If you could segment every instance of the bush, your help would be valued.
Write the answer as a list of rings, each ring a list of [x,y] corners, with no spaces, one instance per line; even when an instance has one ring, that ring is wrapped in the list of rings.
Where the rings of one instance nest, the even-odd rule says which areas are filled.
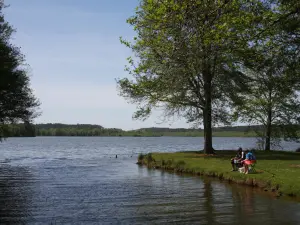
[[[186,164],[185,161],[181,160],[180,159],[177,163],[176,161],[176,168],[181,168]]]
[[[296,149],[296,152],[300,152],[300,147]]]
[[[141,153],[138,155],[138,161],[143,161],[145,156]]]
[[[151,163],[151,162],[155,161],[154,158],[153,158],[151,153],[148,153],[146,156],[147,163]]]
[[[166,163],[167,166],[171,167],[173,164],[173,159],[168,159]]]

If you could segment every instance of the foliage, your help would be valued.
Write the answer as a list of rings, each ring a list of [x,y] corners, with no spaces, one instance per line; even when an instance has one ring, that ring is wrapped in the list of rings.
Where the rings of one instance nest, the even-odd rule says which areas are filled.
[[[146,162],[149,164],[150,163],[154,162],[155,161],[153,157],[152,158],[152,153],[149,153],[145,155]]]
[[[291,43],[297,45],[298,51],[300,46],[299,44],[300,40],[300,16],[299,12],[300,6],[300,2],[297,0],[274,0],[273,4],[279,5],[278,6],[278,11],[280,12],[277,17],[271,23],[275,26],[277,26],[280,30],[284,31],[283,35],[285,35],[284,40],[285,44],[286,42]]]
[[[35,124],[36,130],[36,135],[39,136],[122,136],[122,132],[124,132],[120,129],[112,128],[103,128],[103,127],[99,125],[83,124],[76,124],[72,125],[66,124],[37,124],[36,126]]]
[[[141,153],[138,155],[138,161],[142,162],[144,159],[145,155]]]
[[[245,88],[245,81],[236,67],[235,53],[248,46],[252,36],[259,31],[260,21],[266,10],[263,4],[259,1],[253,1],[249,2],[240,0],[228,1],[211,1],[207,2],[194,0],[176,1],[169,0],[157,1],[142,0],[134,16],[128,19],[128,23],[133,26],[137,34],[132,44],[121,39],[122,43],[131,48],[137,61],[130,57],[128,61],[130,66],[126,70],[132,75],[133,81],[126,78],[118,80],[119,89],[122,96],[137,104],[138,109],[133,118],[148,118],[153,108],[162,108],[166,116],[183,116],[189,122],[203,123],[205,143],[204,150],[209,153],[213,153],[212,142],[212,125],[220,124],[226,124],[230,123],[229,110],[231,100],[236,98],[236,93]]]
[[[24,56],[21,54],[20,49],[10,43],[10,38],[13,31],[12,27],[5,20],[2,12],[4,7],[4,2],[1,0],[0,3],[0,75],[1,73],[0,80],[0,139],[6,136],[8,129],[7,124],[12,123],[17,123],[23,120],[29,128],[30,123],[38,114],[36,110],[39,105],[39,103],[34,96],[30,87],[29,78],[24,60]]]
[[[178,160],[180,161],[176,161],[175,166],[175,168],[179,169],[183,169],[185,165],[186,164],[184,160]]]
[[[282,137],[287,141],[297,141],[299,138],[299,125],[300,103],[296,91],[293,87],[297,83],[293,81],[294,76],[290,77],[283,73],[270,73],[268,74],[261,70],[259,70],[254,73],[254,79],[252,83],[251,91],[244,96],[244,104],[237,107],[237,112],[241,121],[246,122],[252,125],[261,124],[264,129],[254,129],[261,142],[263,145],[263,149],[270,150],[270,145],[274,145],[279,144],[280,140]],[[283,65],[278,63],[282,69]],[[270,68],[274,69],[274,65]]]
[[[52,136],[123,136],[146,137],[176,136],[187,137],[199,137],[203,136],[203,130],[199,129],[171,128],[141,128],[143,129],[125,131],[121,129],[113,128],[105,128],[99,125],[85,124],[73,124],[75,125],[52,123],[46,124],[36,124],[32,126],[26,128],[25,124],[14,124],[6,125],[7,133],[8,138],[9,137]],[[253,127],[244,126],[240,126],[232,127],[229,126],[225,127],[221,127],[213,128],[213,137],[253,137],[255,134],[252,132],[248,132],[249,129],[253,129]]]
[[[282,28],[282,21],[287,15],[281,11],[282,5],[273,6],[273,11],[276,11],[264,27],[265,32],[251,44],[250,48],[246,49],[247,54],[247,58],[242,58],[244,64],[240,71],[246,74],[250,81],[248,83],[250,90],[241,94],[242,103],[236,107],[236,118],[253,125],[254,124],[261,124],[263,128],[255,131],[259,139],[259,143],[262,149],[270,150],[271,145],[279,145],[282,137],[287,141],[295,141],[299,140],[300,104],[298,92],[300,85],[300,54],[299,43],[296,39],[297,27],[292,33],[291,28],[288,31]],[[267,27],[271,24],[272,28]]]

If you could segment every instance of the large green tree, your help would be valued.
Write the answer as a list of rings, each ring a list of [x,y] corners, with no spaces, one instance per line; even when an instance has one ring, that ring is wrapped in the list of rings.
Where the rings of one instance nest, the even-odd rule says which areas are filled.
[[[212,137],[212,126],[220,123],[227,124],[229,120],[230,104],[240,90],[246,88],[243,74],[239,72],[236,55],[241,49],[247,48],[252,36],[259,31],[259,24],[264,12],[264,5],[258,1],[229,0],[219,1],[210,0],[206,1],[192,0],[175,1],[171,0],[142,0],[134,16],[128,19],[128,23],[133,26],[137,34],[132,44],[121,39],[121,42],[131,48],[134,54],[134,58],[130,57],[128,70],[133,79],[126,78],[117,80],[121,96],[122,96],[139,105],[134,117],[146,119],[154,108],[163,108],[165,115],[170,116],[176,115],[185,117],[188,122],[201,122],[204,126],[204,152],[213,154]]]
[[[19,48],[15,47],[10,41],[11,36],[14,31],[13,29],[5,19],[3,12],[4,4],[3,0],[0,0],[0,139],[6,136],[7,132],[7,124],[12,123],[17,123],[22,121],[28,124],[38,115],[37,110],[39,103],[33,94],[30,85],[30,80],[26,68],[24,57],[21,53]]]

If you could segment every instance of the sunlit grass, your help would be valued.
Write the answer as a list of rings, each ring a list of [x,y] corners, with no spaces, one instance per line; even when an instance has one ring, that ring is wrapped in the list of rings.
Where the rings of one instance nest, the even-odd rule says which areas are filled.
[[[217,151],[217,155],[206,155],[199,152],[188,152],[166,153],[152,153],[150,157],[145,156],[139,162],[152,167],[183,172],[213,176],[235,182],[256,186],[276,192],[280,195],[281,194],[300,197],[300,153],[291,152],[275,151],[268,152],[262,151],[256,151],[255,153],[257,157],[256,174],[247,174],[247,175],[237,172],[232,172],[231,169],[230,159],[237,153],[233,151]]]

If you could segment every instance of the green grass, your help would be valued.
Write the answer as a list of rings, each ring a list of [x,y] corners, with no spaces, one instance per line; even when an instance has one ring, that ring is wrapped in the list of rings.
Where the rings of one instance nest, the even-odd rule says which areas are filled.
[[[256,151],[255,154],[257,158],[256,173],[247,175],[237,172],[232,172],[231,169],[230,159],[237,153],[234,151],[217,151],[217,155],[206,155],[199,152],[188,152],[166,153],[153,153],[149,156],[145,155],[142,160],[138,160],[138,163],[153,167],[160,169],[170,170],[179,172],[190,173],[196,175],[205,175],[218,177],[233,182],[255,186],[271,191],[277,194],[278,196],[283,195],[300,197],[300,153],[291,152],[275,151],[268,152],[262,151]]]

